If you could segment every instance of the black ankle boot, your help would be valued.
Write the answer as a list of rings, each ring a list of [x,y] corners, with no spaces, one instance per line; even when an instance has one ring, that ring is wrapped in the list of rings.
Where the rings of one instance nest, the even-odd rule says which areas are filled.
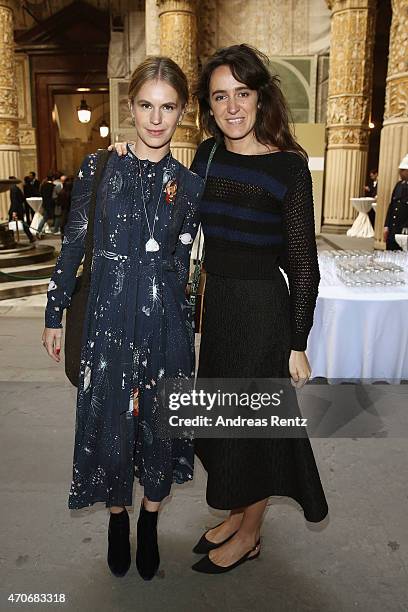
[[[130,566],[131,562],[129,535],[129,516],[126,509],[118,514],[110,513],[108,532],[108,554],[107,559],[110,570],[115,576],[120,577],[124,576],[127,572]]]
[[[145,580],[151,580],[159,568],[160,560],[157,539],[157,525],[158,511],[152,512],[146,510],[142,501],[139,518],[137,524],[137,542],[136,565],[140,576]]]

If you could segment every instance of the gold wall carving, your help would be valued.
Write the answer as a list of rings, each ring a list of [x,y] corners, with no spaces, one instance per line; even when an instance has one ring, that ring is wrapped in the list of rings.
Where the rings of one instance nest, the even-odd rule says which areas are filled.
[[[328,47],[330,42],[330,12],[324,2],[317,0],[287,0],[280,2],[276,0],[225,0],[216,2],[216,14],[217,20],[214,24],[218,31],[216,42],[216,47],[222,47],[235,44],[246,43],[256,46],[269,56],[311,55],[320,53]],[[199,30],[200,38],[207,32]],[[204,0],[204,5],[209,1]]]
[[[35,147],[36,142],[35,135],[35,129],[33,128],[20,128],[19,131],[19,137],[20,147],[29,145]]]
[[[16,120],[4,119],[0,118],[0,145],[12,145],[17,146],[18,140],[18,124]]]
[[[352,127],[332,127],[329,132],[327,141],[330,148],[334,148],[345,145],[352,145],[355,147],[361,147],[367,149],[368,145],[369,132],[366,128]]]

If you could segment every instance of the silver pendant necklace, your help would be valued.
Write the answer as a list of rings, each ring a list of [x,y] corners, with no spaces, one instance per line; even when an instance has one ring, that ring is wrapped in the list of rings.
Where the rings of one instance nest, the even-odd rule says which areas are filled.
[[[163,172],[162,181],[162,185],[160,188],[153,220],[153,226],[151,229],[148,217],[145,200],[143,184],[142,179],[142,171],[140,161],[138,157],[139,173],[141,188],[142,199],[143,203],[145,216],[149,232],[149,240],[146,242],[145,247],[146,252],[157,252],[160,248],[158,243],[154,237],[154,231],[157,215],[158,209],[160,202],[162,191],[163,184],[169,180],[169,167],[172,156],[171,151],[169,153],[169,158],[165,169]]]

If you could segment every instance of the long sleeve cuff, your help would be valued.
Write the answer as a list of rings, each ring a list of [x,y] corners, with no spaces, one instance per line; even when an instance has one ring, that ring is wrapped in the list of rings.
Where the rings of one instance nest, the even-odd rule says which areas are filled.
[[[63,328],[62,322],[63,310],[58,306],[54,306],[56,307],[51,307],[46,309],[45,314],[45,328]]]
[[[297,332],[293,332],[291,336],[291,350],[300,351],[305,351],[307,346],[308,333]]]

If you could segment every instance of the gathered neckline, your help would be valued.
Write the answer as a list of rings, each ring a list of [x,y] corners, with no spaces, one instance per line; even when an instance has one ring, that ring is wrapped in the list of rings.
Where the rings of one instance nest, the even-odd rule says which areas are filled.
[[[289,151],[276,150],[278,151],[272,151],[268,153],[248,154],[234,152],[227,149],[224,141],[222,141],[221,144],[222,148],[228,153],[242,157],[265,157],[271,155],[282,153],[286,153]]]
[[[127,149],[131,156],[142,163],[146,164],[157,165],[161,163],[169,156],[171,152],[169,151],[158,161],[152,161],[147,158],[146,159],[138,158],[136,154],[131,150],[129,143],[127,143]]]

